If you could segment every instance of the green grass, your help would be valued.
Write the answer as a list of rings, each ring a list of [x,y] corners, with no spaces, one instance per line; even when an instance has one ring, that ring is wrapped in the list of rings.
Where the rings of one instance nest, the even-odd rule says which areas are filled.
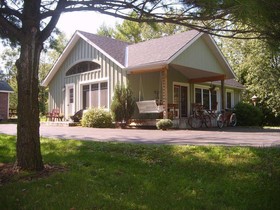
[[[67,171],[53,174],[46,178],[29,180],[16,180],[0,187],[0,209],[90,209],[202,209],[280,209],[280,148],[221,147],[211,146],[180,146],[90,142],[82,141],[41,139],[41,147],[45,164],[53,164],[67,167]],[[12,163],[15,159],[15,137],[0,134],[0,163]]]

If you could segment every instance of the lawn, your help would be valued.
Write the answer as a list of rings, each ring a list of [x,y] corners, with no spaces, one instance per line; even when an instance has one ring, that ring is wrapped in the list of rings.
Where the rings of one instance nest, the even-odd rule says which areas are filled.
[[[32,175],[25,172],[0,185],[0,209],[126,209],[220,209],[280,209],[280,148],[223,147],[219,146],[178,146],[93,142],[69,140],[54,140],[42,138],[41,147],[45,164],[53,165],[67,168],[62,172],[56,172],[47,177],[39,178],[22,178]],[[15,136],[0,135],[0,163],[12,163],[15,159]]]

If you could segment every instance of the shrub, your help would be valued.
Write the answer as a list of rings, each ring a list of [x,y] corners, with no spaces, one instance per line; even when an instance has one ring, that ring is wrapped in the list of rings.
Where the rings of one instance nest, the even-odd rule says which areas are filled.
[[[84,113],[84,114],[81,122],[83,127],[88,127],[103,128],[107,128],[112,127],[112,119],[111,114],[107,111],[103,109],[102,109],[93,108]]]
[[[156,123],[156,127],[159,129],[165,130],[170,128],[174,125],[173,124],[172,120],[168,119],[162,119],[160,120]]]
[[[235,110],[237,118],[238,125],[245,126],[257,126],[261,125],[263,118],[263,114],[261,110],[257,107],[254,106],[250,104],[244,103],[239,103],[235,106]]]
[[[128,86],[127,88],[123,86],[117,85],[115,88],[114,94],[111,106],[112,116],[113,114],[113,119],[117,122],[123,122],[127,123],[133,114],[135,106],[135,100],[134,100],[132,91]]]

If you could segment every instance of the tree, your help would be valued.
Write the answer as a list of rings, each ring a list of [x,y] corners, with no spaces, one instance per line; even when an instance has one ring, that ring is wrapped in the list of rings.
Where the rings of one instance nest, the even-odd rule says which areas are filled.
[[[225,55],[228,59],[236,74],[239,81],[246,86],[246,90],[244,94],[244,100],[251,103],[251,97],[256,94],[258,98],[258,103],[261,107],[265,114],[273,113],[274,116],[280,116],[280,106],[279,102],[280,92],[280,51],[274,51],[269,47],[267,43],[261,40],[249,40],[223,39],[221,48]]]
[[[125,20],[120,24],[116,23],[115,28],[109,27],[108,27],[104,24],[98,29],[97,34],[113,38],[127,42],[134,43],[142,42],[148,40],[158,38],[160,37],[174,34],[188,30],[189,28],[179,25],[167,23],[138,23],[134,21],[126,20]]]
[[[127,124],[129,119],[131,118],[134,112],[135,104],[135,99],[134,101],[132,90],[128,87],[126,87],[122,85],[116,85],[112,102],[111,106],[111,110],[113,115],[114,120],[117,122],[119,122]]]
[[[269,0],[265,1],[261,0],[242,0],[238,1],[226,0],[184,0],[185,6],[188,14],[184,19],[194,20],[191,24],[190,28],[195,28],[216,35],[221,35],[227,37],[251,39],[251,38],[264,39],[273,47],[279,50],[280,46],[280,23],[279,19],[280,15],[280,4],[279,0]]]
[[[214,16],[203,16],[202,10],[193,3],[196,1],[191,1],[185,0],[184,6],[180,1],[154,0],[150,1],[146,0],[126,0],[120,1],[106,0],[102,1],[90,0],[55,0],[51,1],[45,0],[0,0],[0,36],[2,39],[9,40],[11,44],[18,44],[20,47],[20,54],[19,58],[16,62],[17,72],[18,94],[18,99],[21,104],[18,108],[17,143],[17,166],[22,169],[33,170],[41,170],[44,168],[40,148],[39,121],[38,84],[39,86],[38,73],[40,56],[44,46],[44,42],[50,37],[62,13],[80,11],[93,11],[117,17],[140,22],[155,22],[176,23],[201,30],[206,30],[195,20],[206,21],[212,28],[211,20],[219,21],[232,21],[232,17],[229,15],[227,10],[218,11]],[[261,28],[256,32],[264,36],[266,35],[272,35]],[[238,33],[246,33],[256,31],[251,26],[248,30],[243,29]],[[216,33],[219,25],[217,23],[213,31],[209,30],[210,33]],[[272,28],[275,32],[277,37],[279,22],[276,26]],[[136,18],[129,15],[133,10],[137,14]],[[278,1],[275,0],[274,11],[279,5]],[[273,12],[273,17],[279,18],[278,12]],[[217,0],[217,2],[233,2],[231,1],[221,1]],[[225,29],[221,28],[220,30],[228,30],[229,26]],[[211,14],[215,14],[210,9]],[[238,31],[233,31],[235,35]]]

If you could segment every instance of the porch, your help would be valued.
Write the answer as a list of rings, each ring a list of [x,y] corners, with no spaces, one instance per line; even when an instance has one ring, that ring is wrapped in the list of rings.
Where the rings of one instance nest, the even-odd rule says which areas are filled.
[[[165,67],[157,69],[140,70],[136,71],[130,71],[128,76],[129,82],[137,100],[137,109],[132,121],[134,126],[155,126],[157,120],[162,118],[166,119],[168,118],[173,120],[175,128],[185,129],[189,127],[186,122],[189,116],[191,116],[193,112],[192,104],[197,103],[204,105],[206,109],[216,112],[227,108],[225,81],[228,75],[207,71],[197,70],[191,68],[166,65]],[[150,105],[148,110],[142,110],[143,108],[139,107],[139,103],[144,103],[149,101],[156,101],[157,103],[158,109],[151,110]],[[215,120],[214,119],[212,125],[216,125]],[[163,110],[158,114],[158,110]]]

